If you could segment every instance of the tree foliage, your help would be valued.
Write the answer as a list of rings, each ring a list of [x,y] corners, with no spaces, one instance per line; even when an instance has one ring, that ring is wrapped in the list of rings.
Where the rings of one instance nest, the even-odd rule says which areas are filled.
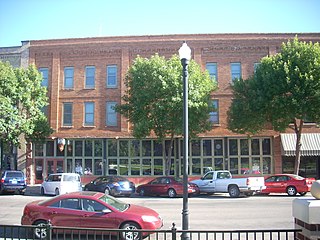
[[[282,132],[288,128],[292,128],[297,136],[295,173],[298,173],[300,161],[301,135],[303,128],[303,124],[306,120],[319,123],[320,117],[320,48],[319,43],[308,43],[299,41],[297,37],[282,44],[281,51],[276,55],[264,57],[256,70],[255,74],[245,81],[241,79],[234,84],[233,88],[234,98],[228,113],[228,126],[233,132],[255,134],[265,128],[267,124],[271,124],[274,130]]]
[[[34,140],[41,140],[53,132],[49,125],[45,116],[41,110],[47,103],[46,88],[41,86],[42,76],[34,66],[30,65],[27,69],[19,68],[14,69],[9,63],[0,62],[0,137],[4,142],[19,146],[19,138],[22,133],[28,138]]]
[[[153,133],[161,140],[167,137],[171,139],[171,145],[175,136],[181,136],[183,132],[183,95],[182,66],[179,57],[175,55],[171,59],[166,59],[156,54],[149,59],[145,58],[137,57],[131,66],[126,76],[126,84],[127,90],[123,98],[124,104],[116,106],[116,110],[125,116],[133,125],[133,136],[140,139],[149,136]],[[191,60],[189,64],[189,97],[188,101],[189,109],[189,131],[191,136],[195,136],[199,133],[209,130],[213,127],[208,120],[209,116],[209,112],[214,110],[210,104],[210,94],[216,87],[212,80],[207,72],[202,72],[200,67],[195,61]]]

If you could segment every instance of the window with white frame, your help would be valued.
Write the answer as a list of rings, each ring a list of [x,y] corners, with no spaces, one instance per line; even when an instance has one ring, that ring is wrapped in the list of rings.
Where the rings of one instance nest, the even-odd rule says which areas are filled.
[[[117,112],[115,110],[116,102],[107,102],[106,105],[106,125],[109,126],[117,126]]]
[[[65,102],[64,104],[63,102],[63,126],[72,126],[72,119],[73,107],[73,103],[69,102]]]
[[[93,126],[94,124],[94,102],[85,102],[85,114],[84,125],[87,126]]]
[[[48,87],[48,68],[39,68],[39,72],[41,73],[42,77],[42,79],[41,86]]]
[[[95,86],[95,66],[86,66],[85,69],[85,88],[94,88]]]
[[[236,63],[231,63],[230,68],[231,66],[231,80],[233,83],[236,79],[240,79],[241,77],[241,63],[239,62],[234,62]]]
[[[117,86],[117,65],[111,65],[107,66],[107,83],[106,83],[108,88],[116,88]]]
[[[74,86],[74,67],[65,67],[64,70],[64,88],[67,89],[72,89]]]
[[[213,100],[211,101],[213,102],[211,102],[214,109],[213,111],[209,113],[209,121],[214,124],[218,124],[219,122],[219,100],[215,99]]]
[[[217,82],[218,82],[217,69],[217,63],[215,63],[209,62],[211,63],[206,63],[206,68],[208,71],[211,79],[213,79]]]

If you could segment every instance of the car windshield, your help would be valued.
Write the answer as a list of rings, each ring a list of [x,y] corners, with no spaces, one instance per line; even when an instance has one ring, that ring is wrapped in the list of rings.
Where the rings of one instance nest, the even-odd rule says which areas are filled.
[[[7,172],[6,177],[11,178],[22,178],[23,176],[24,175],[20,172]]]
[[[112,197],[109,195],[104,195],[98,199],[102,200],[101,201],[105,202],[110,205],[114,208],[118,210],[118,211],[122,211],[122,212],[128,209],[130,205],[121,201],[117,200],[116,198]]]

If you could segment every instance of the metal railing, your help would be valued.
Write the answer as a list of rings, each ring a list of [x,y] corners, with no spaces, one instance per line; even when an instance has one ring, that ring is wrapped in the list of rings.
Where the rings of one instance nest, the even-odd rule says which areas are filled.
[[[141,239],[154,240],[179,240],[184,233],[190,240],[294,240],[299,239],[298,234],[303,230],[299,229],[288,229],[256,230],[177,230],[174,224],[173,224],[172,228],[167,230],[141,230],[143,229],[135,230],[106,229],[86,228],[54,227],[49,224],[42,226],[29,226],[7,225],[0,225],[0,240],[10,240],[17,239],[21,240],[25,239],[60,240],[118,240],[122,239],[129,240]]]

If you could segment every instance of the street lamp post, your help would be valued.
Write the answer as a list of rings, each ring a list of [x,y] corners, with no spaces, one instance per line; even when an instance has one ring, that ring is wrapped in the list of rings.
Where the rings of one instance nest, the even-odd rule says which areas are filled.
[[[189,143],[188,135],[189,137],[188,128],[188,67],[189,61],[191,57],[191,50],[185,42],[184,42],[179,50],[179,54],[183,70],[182,74],[183,78],[183,127],[184,131],[183,148],[183,198],[182,221],[182,230],[188,230],[189,226],[189,222],[188,197],[188,169],[189,165],[188,156],[188,141]],[[189,240],[189,233],[183,233],[180,239]]]

